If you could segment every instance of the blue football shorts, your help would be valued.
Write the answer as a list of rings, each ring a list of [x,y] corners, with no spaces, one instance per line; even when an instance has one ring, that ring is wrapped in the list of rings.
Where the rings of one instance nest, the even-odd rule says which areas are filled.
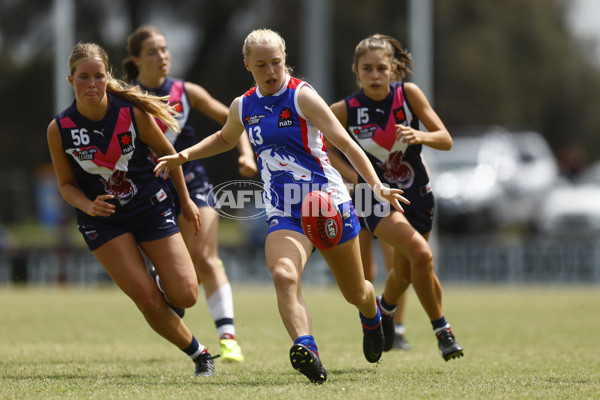
[[[349,201],[338,205],[342,218],[343,227],[342,231],[342,235],[338,244],[342,244],[357,236],[361,228],[359,221],[351,201]],[[275,231],[284,229],[298,232],[304,234],[301,224],[300,218],[290,217],[281,217],[275,216],[268,219],[268,230],[267,235]]]

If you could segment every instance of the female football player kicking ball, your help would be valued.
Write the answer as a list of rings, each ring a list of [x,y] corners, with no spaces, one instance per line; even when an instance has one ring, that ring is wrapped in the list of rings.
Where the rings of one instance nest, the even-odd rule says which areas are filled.
[[[301,224],[302,197],[290,195],[300,193],[307,187],[318,187],[329,194],[340,211],[344,224],[338,245],[321,252],[346,300],[358,308],[363,329],[363,352],[369,362],[377,362],[382,353],[384,339],[374,289],[371,283],[365,280],[360,258],[358,239],[359,223],[346,188],[339,173],[329,164],[324,142],[323,134],[344,153],[381,200],[391,203],[397,210],[402,211],[399,201],[409,204],[401,195],[402,190],[384,188],[364,152],[350,138],[322,98],[306,83],[290,76],[291,71],[286,65],[285,42],[279,34],[270,30],[255,30],[248,35],[243,45],[244,65],[252,74],[257,85],[231,103],[226,123],[221,130],[176,155],[159,158],[155,171],[156,175],[173,170],[186,161],[212,156],[232,149],[246,129],[258,160],[264,191],[268,230],[265,246],[266,260],[274,282],[279,310],[284,325],[294,343],[290,351],[290,360],[293,367],[305,375],[311,382],[323,383],[327,378],[312,331],[311,315],[301,293],[301,274],[314,246],[303,232]]]

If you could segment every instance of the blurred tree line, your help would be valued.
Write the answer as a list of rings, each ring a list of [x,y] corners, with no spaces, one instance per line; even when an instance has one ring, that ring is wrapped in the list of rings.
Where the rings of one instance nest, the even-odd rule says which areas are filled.
[[[499,125],[537,130],[545,136],[554,150],[574,146],[584,148],[589,160],[600,160],[600,69],[590,55],[591,44],[576,40],[568,29],[566,21],[570,0],[504,0],[491,2],[477,0],[434,1],[434,106],[449,128],[478,125]],[[173,71],[180,71],[176,75],[201,84],[228,106],[232,99],[253,85],[252,77],[242,66],[241,42],[250,30],[266,26],[281,33],[287,43],[288,63],[303,77],[300,58],[303,0],[171,0],[77,0],[76,5],[76,41],[93,41],[103,45],[109,54],[115,75],[120,76],[121,61],[126,57],[126,38],[135,27],[145,23],[156,24],[165,31],[172,51],[176,47],[185,49],[185,68],[181,67],[183,59],[173,55]],[[18,168],[30,171],[50,162],[45,136],[46,128],[54,114],[53,93],[53,69],[52,0],[5,0],[0,3],[0,70],[2,137],[0,164],[3,170]],[[353,92],[357,88],[351,68],[354,46],[363,38],[374,33],[393,35],[408,47],[407,0],[331,0],[332,72],[334,98],[325,100],[332,102]],[[215,157],[205,162],[214,181],[237,178],[235,153]],[[194,117],[198,132],[203,135],[219,128],[215,123],[196,113]],[[169,36],[169,26],[187,34],[182,37]],[[64,59],[64,76],[69,73]]]

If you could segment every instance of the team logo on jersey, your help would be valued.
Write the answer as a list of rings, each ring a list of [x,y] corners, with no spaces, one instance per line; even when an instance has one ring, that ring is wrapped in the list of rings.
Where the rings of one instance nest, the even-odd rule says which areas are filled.
[[[160,189],[156,194],[151,197],[150,198],[151,203],[154,205],[156,205],[161,202],[167,199],[168,197],[166,193],[163,189]]]
[[[77,149],[73,151],[73,155],[80,161],[84,161],[89,160],[89,161],[94,160],[95,156],[95,155],[98,151],[98,149],[94,147],[89,147],[91,148],[87,148]]]
[[[392,111],[396,124],[400,124],[406,121],[406,118],[404,110],[402,107],[397,108]]]
[[[260,115],[256,114],[254,115],[245,117],[244,120],[245,123],[249,126],[251,126],[259,124],[262,119],[266,117],[266,115],[262,114]]]
[[[118,138],[122,153],[124,155],[133,151],[134,149],[132,134],[130,131],[129,131],[119,134],[118,133]]]
[[[290,108],[285,106],[279,114],[278,123],[278,127],[280,128],[289,127],[293,126],[292,113]]]
[[[114,195],[121,205],[125,205],[127,203],[136,195],[138,191],[136,186],[131,180],[126,177],[126,171],[116,170],[111,177],[107,180],[103,180],[104,185],[106,193]]]
[[[374,137],[377,127],[376,125],[370,125],[368,126],[358,126],[350,127],[350,131],[359,139],[368,139]]]
[[[378,166],[382,168],[385,171],[384,176],[387,181],[391,183],[395,183],[401,190],[412,186],[414,179],[414,170],[410,164],[404,161],[403,152],[400,151],[392,153],[384,163],[378,162]]]

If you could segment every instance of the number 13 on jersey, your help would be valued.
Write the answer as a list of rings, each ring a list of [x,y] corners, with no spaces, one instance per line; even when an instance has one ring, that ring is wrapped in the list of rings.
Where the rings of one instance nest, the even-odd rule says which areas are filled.
[[[249,128],[248,133],[249,139],[253,146],[255,146],[263,144],[263,139],[261,135],[261,131],[260,126],[257,126]]]

